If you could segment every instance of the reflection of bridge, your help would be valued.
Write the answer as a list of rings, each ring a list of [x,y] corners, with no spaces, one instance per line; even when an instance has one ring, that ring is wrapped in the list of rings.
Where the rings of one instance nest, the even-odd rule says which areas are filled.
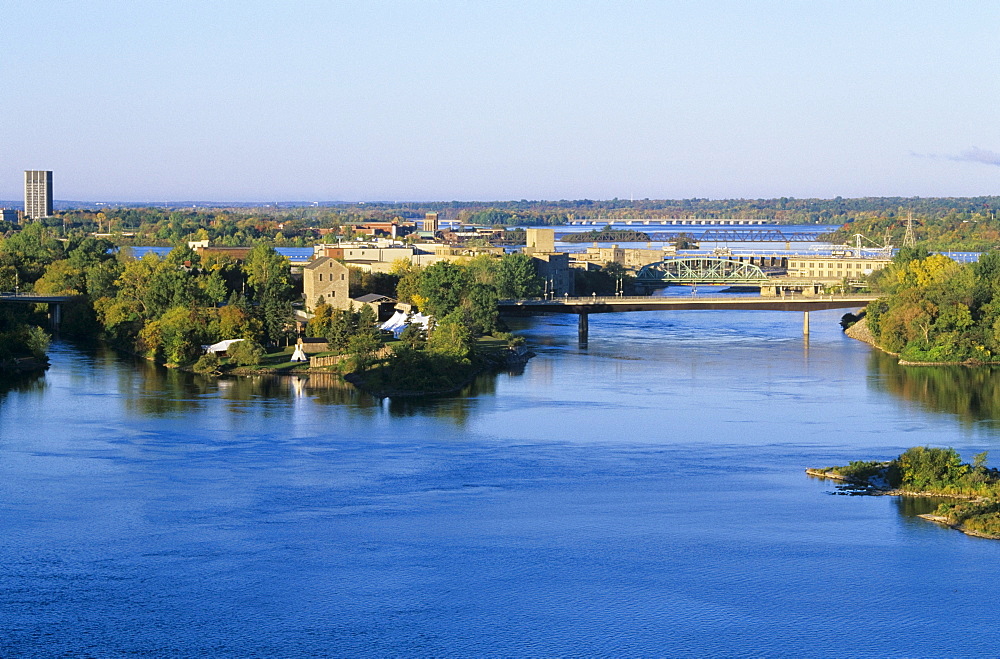
[[[74,300],[76,296],[53,296],[37,295],[25,293],[7,292],[0,294],[0,302],[10,302],[28,304],[44,303],[49,305],[51,322],[54,327],[58,327],[61,320],[61,304]]]
[[[579,315],[579,338],[582,345],[587,342],[589,330],[589,314],[673,310],[743,310],[804,311],[803,333],[809,335],[809,311],[817,310],[860,308],[877,298],[873,295],[825,295],[821,296],[748,297],[725,296],[659,297],[567,297],[552,299],[502,300],[497,304],[501,314],[527,316],[549,313],[570,313]]]
[[[645,265],[639,271],[636,278],[636,284],[663,286],[670,284],[760,284],[768,281],[769,277],[759,266],[733,259],[723,258],[684,257],[665,260]]]

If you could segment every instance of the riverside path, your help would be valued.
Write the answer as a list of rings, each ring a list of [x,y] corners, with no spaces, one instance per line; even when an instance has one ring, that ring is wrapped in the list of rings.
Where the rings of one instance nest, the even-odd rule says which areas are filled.
[[[803,333],[809,335],[809,312],[814,310],[843,309],[864,307],[878,296],[867,294],[848,295],[790,295],[767,297],[708,296],[674,297],[628,296],[602,297],[597,296],[544,299],[502,300],[498,301],[498,310],[504,315],[526,316],[550,313],[562,313],[579,314],[579,340],[581,344],[587,344],[589,332],[589,314],[679,310],[745,310],[804,311]]]

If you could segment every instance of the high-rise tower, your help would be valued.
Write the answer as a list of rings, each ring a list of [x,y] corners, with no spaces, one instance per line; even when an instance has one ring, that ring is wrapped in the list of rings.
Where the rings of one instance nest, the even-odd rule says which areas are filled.
[[[25,186],[24,195],[25,217],[34,219],[38,219],[51,216],[53,212],[52,183],[52,171],[25,170]]]

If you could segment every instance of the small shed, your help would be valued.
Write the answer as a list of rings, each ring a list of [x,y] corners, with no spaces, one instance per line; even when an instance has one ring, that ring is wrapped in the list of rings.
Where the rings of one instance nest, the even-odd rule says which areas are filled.
[[[394,311],[395,300],[387,296],[375,293],[370,293],[352,299],[353,301],[370,306],[376,314],[376,318],[380,321],[384,321],[392,316]]]

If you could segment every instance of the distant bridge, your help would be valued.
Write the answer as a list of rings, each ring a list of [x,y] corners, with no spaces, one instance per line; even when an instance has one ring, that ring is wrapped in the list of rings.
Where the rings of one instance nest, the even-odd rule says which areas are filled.
[[[784,231],[774,228],[754,229],[756,228],[711,228],[700,232],[689,232],[698,242],[817,242],[819,236],[827,232],[811,231]],[[678,234],[674,232],[648,232],[650,240],[656,242],[665,242],[676,238]]]
[[[579,339],[581,344],[587,344],[589,329],[589,313],[610,313],[677,310],[743,310],[798,311],[804,312],[803,333],[809,335],[809,312],[822,310],[860,308],[875,300],[878,296],[867,294],[850,295],[784,296],[762,297],[724,296],[658,297],[645,296],[592,297],[568,297],[548,299],[502,300],[497,303],[501,315],[527,316],[551,313],[579,314]]]

